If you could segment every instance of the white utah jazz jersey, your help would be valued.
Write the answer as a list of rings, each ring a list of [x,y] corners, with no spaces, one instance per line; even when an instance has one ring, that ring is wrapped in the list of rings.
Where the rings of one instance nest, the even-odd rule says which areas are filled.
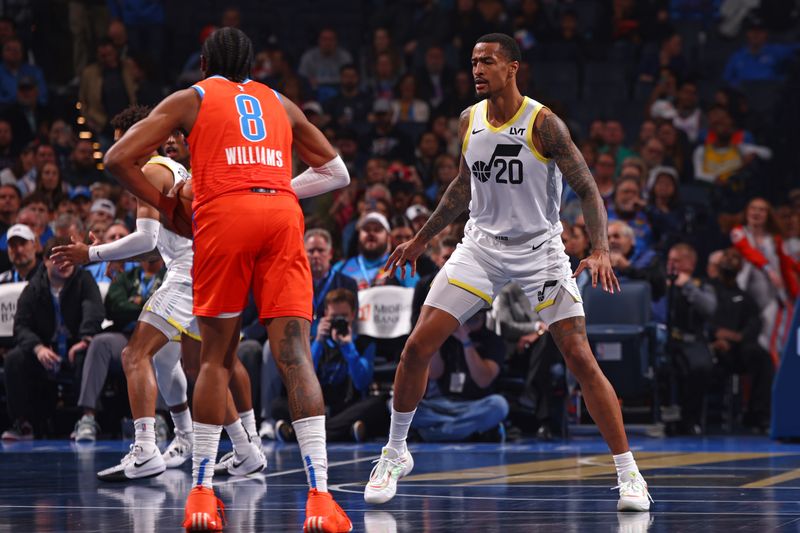
[[[163,259],[168,272],[163,284],[169,281],[180,282],[191,281],[191,271],[193,263],[193,244],[191,240],[181,236],[165,228],[162,224],[159,230],[156,246]],[[156,164],[164,166],[172,172],[173,178],[173,184],[190,178],[190,174],[183,165],[167,157],[159,156],[154,156],[146,164]]]
[[[532,130],[536,116],[544,105],[526,96],[521,106],[509,121],[497,128],[488,123],[487,116],[487,99],[476,104],[471,108],[469,126],[464,138],[462,152],[471,173],[471,187],[470,218],[474,226],[500,241],[533,241],[535,246],[562,232],[559,216],[562,187],[561,174],[555,162],[544,157],[537,151],[532,142]]]

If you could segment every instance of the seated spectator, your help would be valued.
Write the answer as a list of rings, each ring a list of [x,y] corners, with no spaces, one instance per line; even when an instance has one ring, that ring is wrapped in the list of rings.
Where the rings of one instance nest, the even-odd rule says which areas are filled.
[[[48,100],[47,86],[41,69],[24,61],[24,54],[22,42],[16,36],[4,41],[2,48],[2,63],[0,63],[0,104],[13,104],[17,99],[17,92],[20,80],[25,77],[31,79],[38,89],[38,103],[43,106],[47,104]]]
[[[719,365],[729,372],[742,373],[750,376],[751,386],[747,411],[743,418],[743,424],[761,433],[765,432],[770,426],[770,409],[772,382],[774,367],[769,353],[759,345],[758,340],[761,329],[761,322],[756,302],[737,285],[737,277],[743,265],[741,254],[733,247],[723,252],[718,264],[718,278],[712,280],[717,302],[716,309],[710,320],[709,326],[711,346]]]
[[[615,190],[615,172],[616,164],[612,155],[608,153],[599,153],[591,171],[607,209],[612,201]],[[575,221],[582,212],[581,200],[575,192],[566,182],[563,187],[562,200],[561,217],[571,223]]]
[[[753,81],[778,81],[784,79],[787,65],[800,46],[796,43],[790,44],[774,44],[768,43],[768,30],[760,18],[752,16],[746,25],[746,45],[732,55],[727,62],[723,76],[724,80],[730,85],[736,87],[740,86],[742,82]]]
[[[681,418],[677,431],[681,433],[698,434],[702,432],[700,425],[703,399],[713,365],[712,355],[708,347],[708,341],[705,332],[717,305],[715,291],[711,286],[692,276],[696,268],[697,258],[695,250],[689,244],[679,243],[671,248],[668,255],[667,270],[668,276],[667,315],[666,321],[670,327],[667,351],[672,356],[677,378]]]
[[[493,306],[495,329],[505,342],[508,351],[511,355],[509,362],[510,373],[525,378],[523,389],[517,401],[519,405],[526,413],[530,413],[535,423],[538,439],[549,440],[554,433],[560,433],[560,428],[554,426],[554,422],[561,418],[558,414],[562,409],[566,388],[564,364],[557,347],[547,333],[548,326],[539,319],[531,304],[530,300],[516,283],[508,283],[500,292]],[[556,398],[556,388],[561,388],[561,401]]]
[[[35,151],[35,147],[32,143],[22,148],[19,156],[11,166],[0,170],[0,184],[7,185],[12,185],[19,190],[17,184],[20,179],[34,168]]]
[[[351,54],[346,50],[338,46],[338,38],[335,30],[329,27],[321,30],[318,35],[317,46],[308,50],[302,55],[298,69],[298,73],[309,80],[313,89],[317,92],[317,98],[323,102],[336,94],[336,87],[340,81],[340,68],[353,62]]]
[[[694,171],[695,179],[722,185],[727,185],[730,179],[755,161],[756,157],[766,159],[771,158],[771,151],[767,148],[745,142],[742,130],[736,131],[732,116],[728,110],[718,105],[708,111],[709,131],[704,143],[696,148],[693,155]]]
[[[608,153],[614,158],[616,165],[614,174],[618,174],[623,161],[628,157],[636,155],[635,153],[624,145],[625,133],[623,126],[618,120],[607,120],[603,132],[603,138],[604,144],[599,150],[600,153]]]
[[[661,141],[664,146],[665,154],[665,160],[669,166],[675,167],[680,177],[691,173],[691,166],[689,154],[689,147],[684,135],[670,122],[663,122],[657,126],[656,136]],[[684,181],[690,181],[690,179],[684,179]]]
[[[0,231],[5,232],[16,222],[21,203],[21,194],[15,185],[3,184],[0,187]]]
[[[665,275],[663,265],[655,251],[646,246],[635,245],[634,233],[631,227],[623,221],[616,220],[608,223],[609,259],[617,277],[622,281],[626,279],[647,281],[651,287],[651,295],[654,302],[662,298],[665,290]]]
[[[436,159],[441,153],[441,147],[439,139],[433,132],[428,131],[423,133],[419,136],[415,157],[416,160],[415,167],[424,187],[428,187],[433,181],[434,164]]]
[[[664,144],[655,136],[655,125],[653,131],[653,136],[646,140],[642,146],[640,154],[641,158],[645,165],[646,169],[646,176],[654,168],[665,165],[665,158],[666,156]]]
[[[34,194],[42,198],[47,202],[49,212],[55,212],[59,204],[66,196],[65,190],[66,188],[63,182],[61,171],[57,164],[53,162],[49,162],[44,164],[41,175],[37,182]]]
[[[51,145],[42,143],[35,146],[34,157],[34,166],[17,181],[16,185],[23,197],[28,195],[36,189],[36,184],[43,168],[46,163],[57,163],[55,151]]]
[[[357,68],[352,64],[346,64],[340,68],[340,82],[338,94],[325,102],[323,106],[326,113],[332,117],[337,127],[342,128],[352,128],[362,135],[368,128],[368,115],[372,108],[371,98],[360,89],[360,78]]]
[[[474,435],[487,434],[495,440],[504,440],[505,430],[500,428],[509,411],[508,402],[499,394],[493,393],[495,383],[505,359],[505,347],[500,337],[486,328],[486,310],[481,310],[460,327],[445,342],[431,360],[428,387],[425,398],[419,404],[411,427],[416,430],[425,441],[462,441]]]
[[[439,45],[432,45],[425,51],[424,66],[417,71],[415,78],[418,83],[418,91],[419,97],[425,101],[429,102],[432,108],[438,108],[444,101],[446,96],[452,94],[453,84],[453,72],[446,66],[444,50]]]
[[[77,209],[77,213],[83,223],[88,223],[91,207],[93,205],[92,198],[92,193],[88,187],[78,186],[71,189],[69,196],[70,200],[74,203]]]
[[[437,203],[447,188],[458,175],[458,166],[455,158],[448,154],[441,154],[434,160],[432,182],[425,192],[426,196],[430,202]]]
[[[40,426],[42,421],[38,407],[42,407],[41,392],[54,377],[70,379],[79,366],[77,358],[85,352],[93,336],[100,332],[104,313],[102,300],[97,286],[89,273],[71,266],[57,267],[50,258],[54,246],[70,244],[68,240],[55,238],[49,241],[44,251],[44,268],[39,269],[23,291],[18,302],[14,322],[15,347],[5,355],[4,369],[8,414],[13,426],[2,434],[2,440],[31,440],[34,435],[34,424]]]
[[[394,276],[389,276],[383,269],[390,252],[390,234],[391,230],[387,217],[374,211],[363,216],[357,225],[358,233],[358,255],[339,262],[333,268],[355,280],[359,290],[382,285],[396,285],[408,287],[414,287],[420,278],[418,274],[411,275],[411,266],[407,264],[402,269],[398,268]]]
[[[371,435],[382,435],[388,426],[389,418],[384,398],[377,396],[369,396],[369,387],[371,383],[374,367],[375,343],[362,343],[352,329],[356,313],[356,296],[354,292],[341,288],[330,291],[325,298],[325,314],[320,320],[316,335],[311,345],[313,363],[321,386],[326,408],[326,436],[329,441],[353,440],[361,443]],[[279,419],[276,425],[276,432],[281,441],[294,440],[294,433],[289,417],[288,401],[278,399],[273,407],[273,413]]]
[[[392,122],[401,126],[407,125],[407,129],[413,131],[413,125],[423,125],[427,123],[430,117],[430,108],[428,104],[418,97],[415,77],[411,74],[405,74],[399,79],[395,88],[394,98],[391,103],[392,109]]]
[[[634,232],[636,239],[636,248],[642,250],[650,248],[653,242],[652,228],[645,212],[646,203],[642,196],[642,186],[638,180],[631,178],[625,178],[618,181],[615,188],[612,205],[608,207],[608,221],[619,220],[626,222]]]
[[[377,64],[377,60],[380,55],[386,54],[388,69],[391,72],[400,72],[403,66],[403,58],[394,45],[392,41],[392,37],[389,31],[386,27],[378,26],[373,31],[371,43],[361,54],[361,71],[364,75],[365,79],[371,84],[377,76],[376,68]]]
[[[698,140],[700,131],[704,126],[704,122],[705,118],[702,110],[699,105],[698,90],[696,82],[689,80],[682,82],[679,86],[676,97],[675,106],[675,113],[672,119],[674,126],[680,130],[686,135],[689,142],[693,144]]]
[[[646,208],[646,213],[653,231],[654,248],[664,256],[671,246],[680,240],[684,229],[685,213],[681,205],[679,196],[678,173],[673,167],[657,167],[652,173],[654,177],[650,186],[648,194],[648,204]]]
[[[39,240],[40,245],[43,247],[52,236],[53,238],[53,232],[49,225],[52,212],[51,213],[44,199],[35,195],[30,195],[23,200],[22,207],[17,218],[17,222],[26,225],[31,228]],[[0,249],[5,249],[6,245],[5,236],[0,241]]]
[[[75,441],[95,441],[99,427],[95,419],[97,404],[105,383],[110,373],[117,376],[123,376],[122,353],[135,326],[147,300],[160,286],[166,273],[163,262],[160,258],[152,261],[143,261],[135,268],[116,277],[109,287],[105,302],[106,318],[113,323],[111,327],[93,338],[84,359],[78,404],[83,413],[70,436]]]
[[[57,215],[53,225],[53,230],[56,237],[65,237],[73,241],[80,241],[84,240],[86,233],[83,223],[77,214],[77,210],[73,208],[72,212],[65,210]],[[68,201],[62,202],[62,206],[72,204]]]
[[[9,168],[16,164],[18,156],[19,148],[17,140],[13,134],[13,129],[11,123],[6,119],[0,117],[0,170]]]
[[[21,224],[16,224],[7,231],[6,236],[8,247],[8,255],[11,265],[11,269],[0,274],[0,284],[30,281],[34,274],[38,266],[37,251],[39,249],[36,237],[33,232],[28,226]]]
[[[792,306],[800,294],[800,284],[797,277],[800,266],[786,253],[780,233],[780,229],[770,204],[762,198],[753,198],[747,205],[745,211],[745,224],[734,227],[731,233],[731,241],[742,256],[744,263],[738,279],[740,287],[754,299],[761,313],[762,327],[759,343],[769,351],[777,365],[783,345],[788,335],[786,324],[791,320]]]
[[[116,215],[116,207],[112,201],[104,198],[94,200],[91,205],[88,223],[89,227],[103,226],[107,228],[114,222]]]
[[[380,99],[375,101],[373,108],[374,118],[373,127],[360,145],[367,148],[369,157],[379,157],[387,159],[399,159],[408,164],[413,162],[414,148],[412,141],[406,134],[397,128],[393,121],[392,114],[392,104],[388,100]]]
[[[15,141],[20,147],[28,143],[48,136],[52,115],[50,109],[39,101],[36,80],[29,76],[19,77],[15,101],[6,108],[2,114],[11,124],[17,140]]]
[[[96,182],[104,182],[108,181],[103,172],[97,169],[97,163],[94,157],[94,149],[92,144],[89,140],[79,139],[76,143],[70,155],[68,168],[65,169],[66,179],[71,187],[88,187]]]
[[[663,37],[658,50],[644,55],[639,67],[639,74],[638,78],[640,82],[649,83],[655,83],[661,69],[666,68],[675,73],[676,77],[682,79],[685,75],[687,71],[687,67],[685,59],[682,52],[682,38],[677,32]]]
[[[400,71],[393,62],[390,53],[382,52],[377,55],[375,59],[375,64],[373,69],[374,75],[369,82],[370,89],[373,100],[389,100],[393,97]]]
[[[97,47],[97,61],[87,66],[81,74],[81,78],[78,98],[81,104],[81,113],[86,119],[88,127],[97,133],[102,133],[110,139],[113,133],[110,128],[109,119],[136,102],[136,88],[129,66],[121,61],[118,52],[110,40],[102,40]]]

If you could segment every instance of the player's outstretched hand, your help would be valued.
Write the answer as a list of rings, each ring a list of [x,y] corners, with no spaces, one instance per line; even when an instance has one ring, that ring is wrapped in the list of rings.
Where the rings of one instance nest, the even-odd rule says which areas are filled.
[[[394,276],[397,268],[401,267],[401,279],[405,279],[405,265],[411,263],[411,276],[416,275],[416,261],[421,254],[425,251],[426,246],[415,238],[397,246],[388,259],[384,269],[388,272],[389,276]]]
[[[592,254],[581,261],[573,276],[576,277],[586,268],[590,271],[592,278],[592,288],[596,287],[599,280],[604,291],[612,293],[621,291],[620,286],[610,262],[609,253],[605,251],[593,251]]]
[[[89,247],[100,244],[99,240],[95,234],[90,231],[89,236],[92,243],[88,245],[82,242],[74,235],[70,238],[73,244],[54,247],[51,255],[51,259],[56,265],[60,266],[64,265],[68,266],[73,265],[84,265],[89,263]]]

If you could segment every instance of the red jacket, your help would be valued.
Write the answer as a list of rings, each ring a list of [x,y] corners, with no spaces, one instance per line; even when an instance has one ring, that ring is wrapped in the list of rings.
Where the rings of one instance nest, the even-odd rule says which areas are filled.
[[[800,293],[800,284],[797,279],[796,272],[800,272],[800,263],[796,262],[792,257],[785,253],[783,245],[782,238],[778,235],[772,235],[779,260],[781,275],[788,293],[793,300],[797,298]],[[768,264],[768,260],[764,256],[758,249],[751,245],[743,226],[739,225],[734,228],[731,232],[731,239],[734,245],[746,260],[761,270]]]

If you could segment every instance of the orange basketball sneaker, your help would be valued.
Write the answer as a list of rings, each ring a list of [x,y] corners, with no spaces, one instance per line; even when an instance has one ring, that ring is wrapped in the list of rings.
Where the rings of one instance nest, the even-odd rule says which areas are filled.
[[[212,489],[201,486],[196,486],[190,491],[185,508],[185,518],[182,526],[188,531],[222,531],[224,520],[224,503],[217,497]]]
[[[306,507],[306,519],[304,523],[304,533],[346,533],[352,531],[353,527],[352,523],[346,514],[328,492],[320,492],[315,489],[310,489],[308,495]]]

